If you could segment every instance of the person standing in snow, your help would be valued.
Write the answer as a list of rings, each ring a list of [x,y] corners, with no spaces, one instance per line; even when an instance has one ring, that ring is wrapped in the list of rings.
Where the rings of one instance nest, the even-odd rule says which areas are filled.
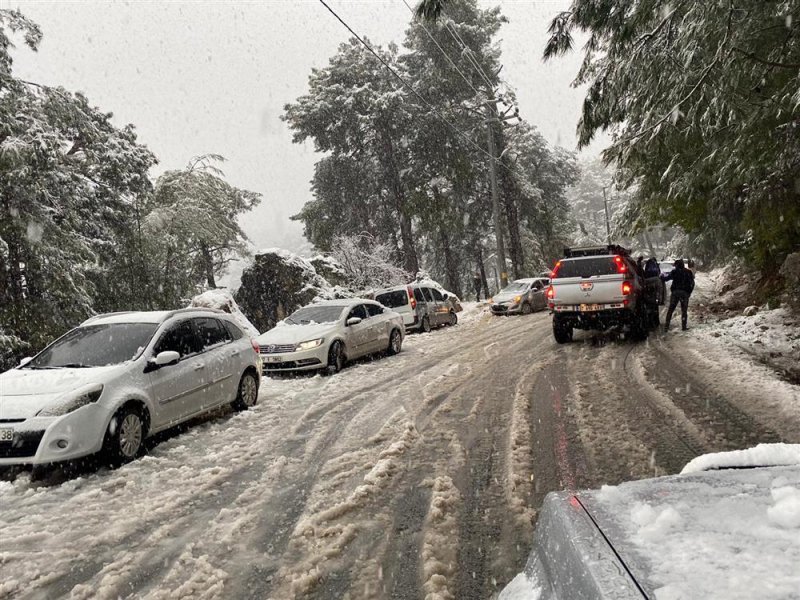
[[[480,293],[482,285],[482,280],[481,276],[480,271],[475,271],[473,278],[474,287],[476,295],[476,302],[480,302]]]
[[[670,301],[665,323],[665,332],[669,329],[670,322],[675,309],[680,302],[681,310],[682,330],[687,330],[688,308],[688,304],[689,298],[694,288],[694,277],[691,271],[685,268],[683,259],[679,259],[674,262],[674,269],[667,275],[661,275],[663,281],[672,281]]]

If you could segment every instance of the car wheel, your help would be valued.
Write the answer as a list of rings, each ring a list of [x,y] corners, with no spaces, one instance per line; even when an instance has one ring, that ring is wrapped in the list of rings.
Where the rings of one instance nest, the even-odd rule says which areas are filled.
[[[424,333],[429,333],[431,330],[431,326],[430,321],[428,316],[424,316],[422,322],[422,326],[421,328]]]
[[[345,361],[344,351],[342,343],[338,340],[333,342],[329,350],[327,372],[330,374],[334,374],[340,372],[344,365]]]
[[[395,355],[400,353],[402,345],[402,337],[400,331],[396,329],[393,329],[390,335],[389,345],[388,350],[388,355]]]
[[[555,341],[559,344],[562,344],[571,342],[573,337],[573,327],[565,323],[555,315],[553,321],[553,333]]]
[[[458,319],[457,314],[453,311],[451,310],[449,314],[450,319],[449,320],[448,324],[449,326],[453,326],[457,324],[458,323]]]
[[[147,422],[141,410],[133,405],[126,405],[119,409],[111,420],[104,439],[103,454],[110,466],[117,466],[132,461],[140,455],[143,449],[143,444],[147,431]]]
[[[253,407],[257,403],[259,386],[258,378],[253,372],[247,371],[243,375],[239,383],[237,397],[232,403],[233,410],[243,411]]]
[[[521,314],[526,315],[531,314],[532,310],[532,308],[530,304],[526,302],[522,304],[521,309]]]

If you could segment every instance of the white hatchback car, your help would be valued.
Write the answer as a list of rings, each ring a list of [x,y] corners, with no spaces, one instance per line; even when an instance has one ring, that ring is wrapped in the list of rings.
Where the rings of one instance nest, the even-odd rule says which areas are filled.
[[[327,301],[303,307],[279,323],[276,327],[256,338],[259,345],[265,372],[275,372],[326,369],[332,373],[339,372],[347,361],[366,355],[385,351],[389,354],[398,354],[401,350],[404,333],[403,321],[401,316],[374,301],[356,298],[352,299]]]
[[[211,309],[183,309],[174,311],[115,313],[93,317],[55,341],[32,359],[25,359],[19,367],[0,374],[0,465],[43,464],[74,459],[101,451],[113,465],[134,459],[141,452],[145,437],[228,403],[241,410],[255,405],[258,393],[260,362],[257,345],[225,313]]]

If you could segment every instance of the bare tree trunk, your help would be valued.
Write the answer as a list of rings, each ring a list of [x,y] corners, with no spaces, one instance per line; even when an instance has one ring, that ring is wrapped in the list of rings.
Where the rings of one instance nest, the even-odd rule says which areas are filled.
[[[383,133],[383,140],[384,153],[386,157],[385,165],[396,212],[400,227],[402,245],[404,268],[412,274],[416,274],[419,270],[419,264],[414,242],[411,218],[406,209],[406,203],[405,194],[395,160],[393,143],[389,134]]]
[[[206,245],[202,245],[201,248],[203,267],[207,283],[210,289],[216,289],[216,285],[214,271],[213,257],[209,249]]]
[[[484,296],[485,299],[489,299],[490,295],[489,287],[484,265],[484,264],[482,243],[476,238],[474,246],[476,250],[476,259],[478,268],[480,275]]]
[[[449,238],[444,227],[440,227],[440,239],[445,259],[445,266],[447,279],[448,289],[459,297],[462,297],[462,292],[457,262],[454,257]]]

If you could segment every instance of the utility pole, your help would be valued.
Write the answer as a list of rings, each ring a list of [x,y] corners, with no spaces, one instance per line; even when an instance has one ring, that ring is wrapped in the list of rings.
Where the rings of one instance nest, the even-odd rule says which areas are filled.
[[[610,246],[611,242],[611,235],[610,222],[608,208],[608,203],[606,197],[606,188],[604,185],[603,190],[603,196],[605,213],[605,217],[607,233],[607,242]]]

